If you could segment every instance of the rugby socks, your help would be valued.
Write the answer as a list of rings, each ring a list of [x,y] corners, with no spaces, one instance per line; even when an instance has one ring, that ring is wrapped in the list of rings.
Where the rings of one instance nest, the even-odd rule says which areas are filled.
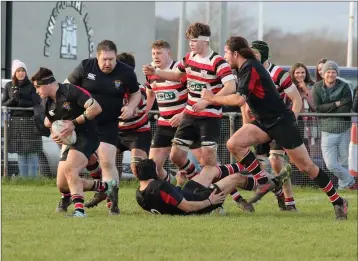
[[[72,195],[71,200],[72,198],[72,202],[74,205],[75,211],[80,211],[78,212],[84,213],[84,197],[77,194],[73,194],[75,195]]]
[[[183,167],[179,168],[181,169],[179,170],[186,171],[186,177],[190,180],[199,173],[197,172],[194,164],[188,159],[186,163]]]
[[[293,197],[289,198],[285,198],[285,205],[288,206],[294,206],[295,208],[296,203],[295,205],[295,201]]]
[[[107,183],[100,180],[92,180],[94,181],[93,185],[91,189],[91,191],[103,192],[106,191],[108,187]]]
[[[218,166],[217,167],[219,171],[219,173],[216,179],[220,180],[230,175],[241,172],[246,168],[240,163],[238,162],[234,164],[229,164]]]
[[[242,197],[240,193],[236,188],[235,190],[233,190],[230,194],[232,198],[235,202],[238,202]]]
[[[61,193],[61,197],[62,199],[67,198],[71,198],[71,193]]]
[[[247,170],[247,171],[251,173],[258,184],[266,184],[268,181],[268,179],[264,172],[261,168],[259,162],[256,158],[255,154],[249,149],[248,150],[244,156],[240,161],[240,162]]]
[[[89,172],[91,177],[94,179],[99,179],[99,181],[102,177],[102,171],[100,167],[98,160],[97,162],[93,164],[86,167],[86,168]]]
[[[333,205],[341,205],[343,204],[343,200],[336,191],[333,185],[333,184],[327,174],[320,168],[319,167],[319,172],[316,178],[313,179],[314,182],[326,193],[330,200]]]
[[[257,185],[257,184],[256,180],[252,177],[250,176],[246,176],[247,180],[245,185],[244,190],[251,191],[255,190]]]

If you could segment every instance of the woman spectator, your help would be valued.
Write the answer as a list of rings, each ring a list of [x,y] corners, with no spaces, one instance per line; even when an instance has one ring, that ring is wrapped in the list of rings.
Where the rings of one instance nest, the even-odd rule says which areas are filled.
[[[300,63],[296,63],[291,67],[290,71],[290,75],[293,82],[296,86],[301,96],[303,102],[302,103],[301,113],[308,112],[314,112],[316,111],[313,99],[312,92],[312,88],[315,82],[311,78],[307,68],[304,64]],[[310,117],[304,116],[298,122],[299,129],[307,149],[309,150],[310,144],[314,146],[315,140],[318,136],[318,132],[317,127],[318,126],[317,121],[315,117]]]
[[[32,177],[36,176],[38,169],[38,157],[37,152],[42,151],[42,140],[41,136],[34,126],[33,111],[23,110],[10,110],[11,117],[9,123],[9,153],[18,153],[18,164],[20,176],[25,177]],[[12,64],[12,80],[5,85],[2,98],[2,106],[15,107],[25,107],[23,108],[33,107],[34,104],[38,99],[35,88],[28,78],[26,65],[22,62],[18,60],[14,60]]]
[[[322,58],[317,62],[315,74],[316,76],[316,82],[318,82],[322,80],[323,79],[323,75],[322,70],[323,66],[327,61],[327,59],[326,58]]]

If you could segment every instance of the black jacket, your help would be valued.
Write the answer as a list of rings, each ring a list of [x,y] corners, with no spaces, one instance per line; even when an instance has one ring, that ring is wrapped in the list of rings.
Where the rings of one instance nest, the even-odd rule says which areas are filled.
[[[28,78],[24,78],[26,79],[22,81],[15,86],[11,81],[6,84],[2,96],[2,106],[13,107],[33,107],[36,102],[37,104],[39,97],[33,85]],[[33,111],[12,111],[10,115],[17,117],[29,117],[33,116]]]
[[[352,109],[354,112],[358,113],[358,85],[354,90],[353,98],[353,102]]]

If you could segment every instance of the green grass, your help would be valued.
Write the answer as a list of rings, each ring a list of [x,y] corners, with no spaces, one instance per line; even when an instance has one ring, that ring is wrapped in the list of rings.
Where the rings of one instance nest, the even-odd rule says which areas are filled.
[[[196,261],[225,260],[301,261],[328,260],[357,261],[357,195],[354,191],[341,193],[349,200],[349,221],[335,221],[333,209],[325,195],[316,189],[296,188],[295,193],[299,213],[287,213],[279,211],[273,195],[268,195],[257,205],[255,214],[245,214],[235,206],[229,198],[225,204],[226,216],[213,215],[205,216],[175,217],[154,215],[142,211],[135,201],[135,184],[123,184],[120,193],[120,205],[122,213],[120,216],[108,216],[105,204],[87,211],[88,218],[84,219],[69,218],[54,211],[60,196],[52,181],[31,182],[17,181],[2,181],[2,261],[53,261],[74,260],[78,261],[111,260],[154,260],[187,260]],[[90,198],[90,192],[85,197]],[[251,193],[245,193],[246,198]]]

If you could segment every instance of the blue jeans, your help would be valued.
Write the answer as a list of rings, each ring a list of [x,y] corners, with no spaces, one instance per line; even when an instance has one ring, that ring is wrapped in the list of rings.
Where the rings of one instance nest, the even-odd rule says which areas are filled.
[[[187,156],[190,161],[194,164],[197,171],[199,172],[201,171],[201,167],[198,161],[194,155],[191,151],[189,151]]]
[[[348,160],[350,136],[350,128],[347,131],[337,134],[325,132],[322,132],[321,143],[321,147],[323,156],[327,169],[331,171],[338,179],[338,188],[343,189],[354,185],[355,181],[348,171]]]
[[[39,163],[38,157],[37,153],[29,153],[25,154],[18,154],[18,165],[21,178],[22,177],[35,177],[37,174]]]

